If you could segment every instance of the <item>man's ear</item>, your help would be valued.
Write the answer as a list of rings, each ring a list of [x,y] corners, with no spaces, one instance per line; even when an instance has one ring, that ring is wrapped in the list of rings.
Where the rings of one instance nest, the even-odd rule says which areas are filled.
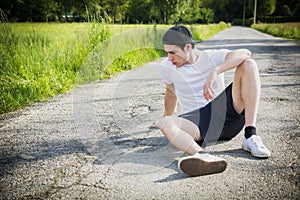
[[[192,44],[189,44],[189,43],[185,45],[184,50],[186,51],[190,51],[194,48],[192,48]]]

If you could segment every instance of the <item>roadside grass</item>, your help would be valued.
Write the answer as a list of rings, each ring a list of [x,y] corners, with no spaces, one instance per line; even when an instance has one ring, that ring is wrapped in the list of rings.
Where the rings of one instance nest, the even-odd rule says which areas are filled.
[[[80,84],[87,83],[96,80],[108,78],[124,70],[128,70],[136,68],[148,62],[165,55],[161,42],[161,35],[171,26],[167,25],[119,25],[91,22],[89,23],[73,23],[69,24],[53,23],[0,23],[0,114],[10,112],[29,105],[35,102],[44,101],[56,95],[66,92]],[[195,39],[205,40],[214,34],[230,26],[224,23],[219,24],[203,25],[190,25]]]
[[[296,23],[288,23],[270,24],[254,24],[250,27],[263,32],[277,37],[281,37],[289,39],[300,39],[300,22]]]
[[[220,24],[216,24],[200,25],[194,25],[186,26],[192,31],[194,39],[197,40],[206,40],[210,38],[213,35],[227,28],[229,28],[232,26],[229,24],[227,24],[223,22],[218,23]]]

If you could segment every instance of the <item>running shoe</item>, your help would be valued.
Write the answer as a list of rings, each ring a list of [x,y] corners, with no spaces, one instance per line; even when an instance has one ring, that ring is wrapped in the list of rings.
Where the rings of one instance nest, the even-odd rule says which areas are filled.
[[[189,175],[190,176],[199,176],[213,174],[219,173],[223,172],[226,168],[227,167],[227,163],[225,159],[214,156],[204,152],[200,152],[190,156],[188,156],[180,159],[178,163],[178,167],[182,170],[181,171]]]
[[[252,156],[260,158],[267,158],[271,156],[271,154],[267,147],[262,143],[262,141],[261,137],[256,135],[252,135],[251,137],[247,139],[244,137],[242,144],[242,149],[244,149],[246,151],[250,152]]]

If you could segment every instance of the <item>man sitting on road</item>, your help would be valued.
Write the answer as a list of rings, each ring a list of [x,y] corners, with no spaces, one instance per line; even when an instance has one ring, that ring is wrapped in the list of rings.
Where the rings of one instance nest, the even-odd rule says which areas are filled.
[[[224,159],[205,153],[203,149],[205,146],[214,144],[218,141],[232,139],[245,127],[244,137],[242,143],[242,148],[258,158],[266,158],[270,156],[270,152],[263,144],[261,139],[256,133],[256,120],[261,88],[258,70],[256,62],[251,57],[251,52],[246,49],[239,49],[231,51],[226,49],[216,50],[199,50],[194,47],[196,41],[193,40],[192,34],[189,29],[184,26],[174,26],[167,31],[163,37],[164,50],[168,53],[168,58],[162,62],[162,75],[166,85],[166,89],[164,101],[164,117],[151,125],[160,129],[172,145],[185,152],[188,156],[180,159],[178,165],[181,170],[191,176],[203,175],[223,172],[227,168],[227,163]],[[234,79],[232,83],[225,89],[224,82],[224,72],[235,68]],[[184,114],[177,116],[173,115],[177,103],[177,99]]]

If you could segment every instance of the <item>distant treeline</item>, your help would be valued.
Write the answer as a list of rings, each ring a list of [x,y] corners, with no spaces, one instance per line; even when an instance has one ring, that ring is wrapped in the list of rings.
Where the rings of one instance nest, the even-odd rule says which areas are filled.
[[[222,21],[227,22],[231,22],[235,19],[249,18],[253,17],[254,5],[254,0],[1,0],[0,6],[3,16],[1,21],[20,22],[48,22],[55,21],[74,22],[97,20],[103,20],[112,23],[161,23],[166,24],[183,23],[187,24],[200,23],[214,23]],[[257,0],[257,18],[263,18],[267,16],[288,16],[286,17],[300,16],[300,0]]]

